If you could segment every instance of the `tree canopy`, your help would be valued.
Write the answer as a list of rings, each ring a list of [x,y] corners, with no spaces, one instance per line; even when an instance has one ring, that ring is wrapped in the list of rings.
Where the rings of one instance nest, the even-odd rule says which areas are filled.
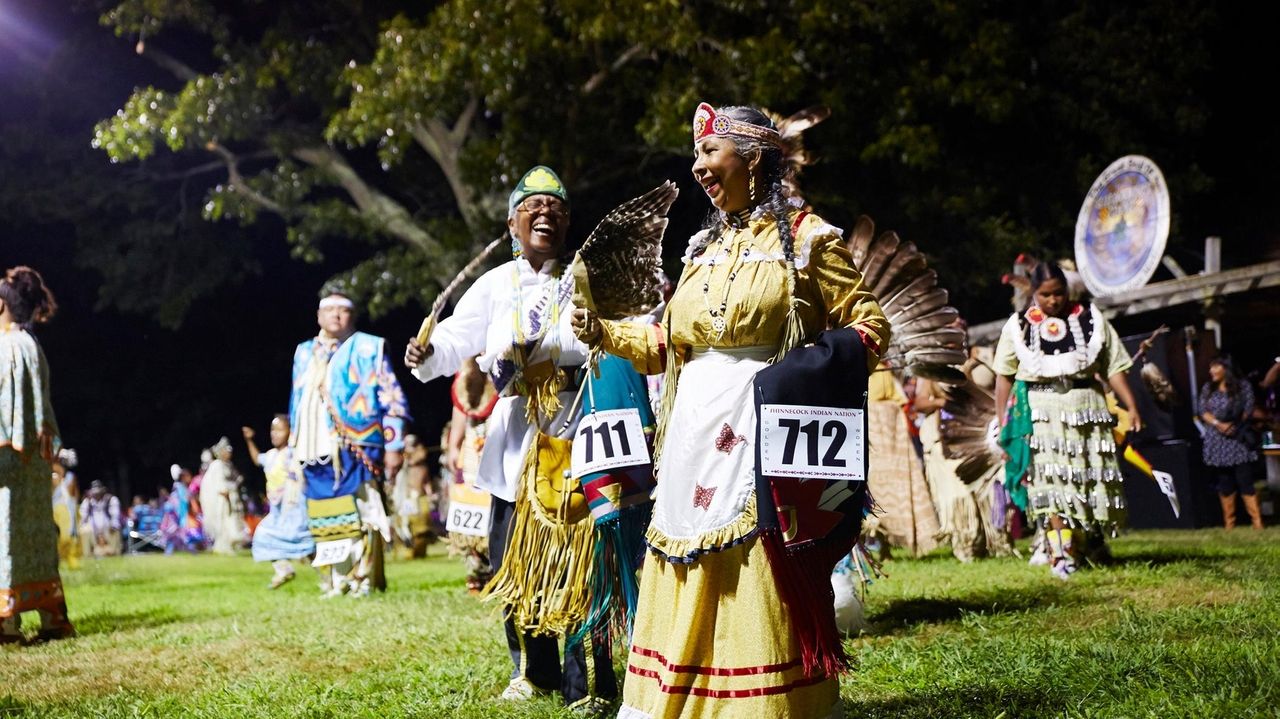
[[[560,171],[586,219],[674,174],[688,186],[689,118],[696,103],[763,105],[784,114],[816,103],[831,106],[834,115],[806,139],[822,160],[806,175],[806,192],[819,211],[846,223],[862,211],[918,243],[939,267],[945,285],[981,292],[1019,250],[1062,251],[1070,245],[1076,210],[1092,178],[1115,157],[1136,152],[1150,155],[1163,167],[1176,202],[1211,188],[1193,148],[1209,117],[1202,94],[1210,61],[1205,31],[1216,19],[1205,3],[1152,0],[1136,3],[950,0],[711,0],[707,2],[576,0],[451,0],[434,4],[365,0],[127,0],[104,5],[100,21],[162,73],[154,73],[94,129],[93,145],[119,164],[163,164],[168,177],[201,184],[203,220],[251,225],[278,216],[295,257],[315,261],[334,251],[353,260],[332,282],[361,299],[375,316],[411,302],[425,306],[475,250],[503,230],[506,191],[524,169],[541,162]],[[184,240],[207,231],[187,222],[175,230]],[[161,257],[126,272],[160,270]]]

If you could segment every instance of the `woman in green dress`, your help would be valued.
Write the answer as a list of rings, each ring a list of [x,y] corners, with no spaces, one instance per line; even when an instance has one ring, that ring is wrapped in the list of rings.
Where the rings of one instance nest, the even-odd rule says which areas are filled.
[[[68,619],[58,568],[58,530],[50,511],[52,501],[51,464],[59,437],[50,397],[48,368],[40,346],[31,331],[34,324],[49,320],[57,306],[37,271],[21,266],[8,270],[0,281],[0,643],[21,642],[20,613],[38,610],[43,624],[38,637],[51,640],[75,634]]]

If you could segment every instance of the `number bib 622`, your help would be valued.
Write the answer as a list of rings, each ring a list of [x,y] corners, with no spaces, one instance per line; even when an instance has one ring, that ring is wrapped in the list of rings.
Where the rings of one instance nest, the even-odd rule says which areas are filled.
[[[571,472],[574,478],[619,467],[644,465],[650,462],[647,444],[638,410],[630,408],[584,414],[579,423],[572,445]]]
[[[766,476],[865,481],[865,412],[860,409],[797,405],[765,404],[760,409],[761,472]]]
[[[446,526],[446,531],[467,535],[484,537],[488,535],[489,525],[490,505],[468,504],[454,501],[449,504]]]

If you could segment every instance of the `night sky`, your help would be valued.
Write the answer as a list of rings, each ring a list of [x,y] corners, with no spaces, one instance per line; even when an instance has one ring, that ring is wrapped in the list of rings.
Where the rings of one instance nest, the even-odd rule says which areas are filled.
[[[37,331],[51,365],[55,405],[65,444],[80,451],[80,483],[102,478],[121,494],[153,495],[156,487],[169,484],[168,465],[174,462],[195,466],[200,450],[227,434],[237,449],[237,463],[250,470],[238,428],[246,423],[258,430],[260,447],[268,446],[267,425],[273,413],[287,411],[291,355],[297,342],[314,335],[317,292],[326,279],[350,264],[352,258],[331,254],[323,264],[311,265],[290,259],[283,224],[268,217],[248,229],[224,223],[228,241],[247,241],[256,273],[194,305],[179,330],[164,329],[150,318],[98,307],[99,274],[73,263],[74,228],[40,221],[38,211],[25,218],[0,218],[0,266],[27,264],[41,270],[62,307],[53,322]],[[1173,208],[1188,236],[1223,235],[1226,267],[1280,257],[1280,208],[1270,176],[1280,157],[1280,132],[1269,113],[1260,111],[1261,91],[1277,70],[1265,25],[1228,6],[1219,9],[1224,23],[1216,30],[1214,74],[1222,79],[1209,100],[1214,112],[1202,151],[1204,168],[1218,183],[1195,207]],[[79,56],[80,67],[98,91],[67,103],[58,127],[89,142],[94,122],[113,113],[146,74],[128,41],[115,39],[74,1],[0,1],[0,120],[43,122],[36,108],[9,103],[12,82],[42,75],[70,38],[101,35],[92,53]],[[1278,301],[1238,301],[1228,307],[1250,316],[1233,318],[1227,328],[1241,338],[1235,351],[1256,363],[1280,350],[1274,322]],[[421,385],[395,362],[425,443],[436,444],[449,409],[447,380]],[[396,358],[422,318],[419,309],[404,309],[377,321],[361,320],[360,329],[386,337]],[[685,171],[672,177],[685,186],[667,237],[682,244],[705,212]],[[954,278],[942,278],[973,322],[995,319],[1006,310],[1002,300],[967,297]],[[1199,271],[1202,259],[1190,250],[1177,258],[1189,272]],[[593,218],[578,216],[572,234],[580,239]],[[1247,93],[1239,91],[1245,78],[1261,83]],[[67,78],[43,77],[53,91]],[[106,154],[94,152],[88,161],[107,164]],[[60,100],[56,91],[46,95],[56,110]]]

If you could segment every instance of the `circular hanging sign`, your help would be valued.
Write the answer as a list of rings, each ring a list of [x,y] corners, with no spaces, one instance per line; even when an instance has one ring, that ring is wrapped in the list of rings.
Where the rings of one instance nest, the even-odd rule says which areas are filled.
[[[1163,175],[1157,165],[1146,156],[1130,155],[1113,162],[1093,183],[1080,210],[1075,231],[1075,259],[1079,273],[1091,293],[1096,296],[1108,296],[1143,286],[1149,281],[1164,253],[1170,225],[1170,199]]]

